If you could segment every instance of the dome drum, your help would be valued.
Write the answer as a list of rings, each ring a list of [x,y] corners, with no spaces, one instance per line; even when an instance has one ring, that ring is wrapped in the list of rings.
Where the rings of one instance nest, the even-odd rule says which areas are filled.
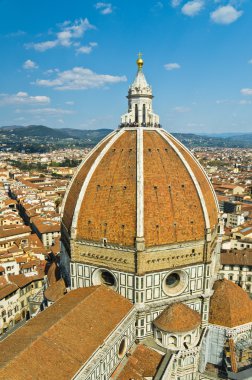
[[[195,311],[186,305],[181,303],[175,303],[170,305],[165,309],[161,313],[153,322],[154,326],[154,336],[156,340],[157,344],[165,348],[173,351],[182,350],[186,350],[195,347],[198,343],[200,336],[200,332],[201,316]]]
[[[154,330],[154,337],[157,344],[162,347],[168,350],[174,351],[178,351],[179,350],[184,351],[194,347],[198,344],[200,336],[200,329],[198,328],[189,332],[183,333],[171,333],[163,331],[155,327]]]

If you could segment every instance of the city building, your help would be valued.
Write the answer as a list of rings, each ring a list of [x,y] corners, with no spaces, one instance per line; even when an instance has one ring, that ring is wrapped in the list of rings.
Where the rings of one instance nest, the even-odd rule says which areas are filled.
[[[221,251],[221,263],[222,267],[219,273],[221,278],[224,278],[232,281],[240,286],[247,292],[252,296],[252,248],[250,249],[244,248],[240,250],[234,249],[236,250]]]

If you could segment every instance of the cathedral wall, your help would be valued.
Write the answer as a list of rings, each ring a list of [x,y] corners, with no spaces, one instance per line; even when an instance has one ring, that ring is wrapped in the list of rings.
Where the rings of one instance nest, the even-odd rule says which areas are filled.
[[[202,264],[171,270],[145,274],[144,276],[136,276],[130,273],[121,271],[99,267],[78,262],[71,262],[71,288],[86,287],[101,284],[103,271],[114,279],[114,283],[110,286],[120,294],[136,304],[137,313],[136,322],[136,336],[140,339],[153,334],[153,329],[152,322],[164,309],[169,304],[175,302],[183,302],[202,315],[202,326],[205,326],[208,322],[209,306],[209,286],[211,274],[209,265]],[[175,295],[169,295],[169,290],[167,291],[165,282],[167,277],[175,272],[181,274],[184,284]],[[206,292],[208,295],[204,298],[200,297]]]
[[[121,295],[128,298],[135,303],[151,303],[156,301],[169,299],[175,301],[182,296],[200,296],[204,290],[204,288],[208,289],[208,285],[210,280],[210,274],[209,265],[206,265],[206,273],[204,273],[205,266],[204,264],[200,264],[183,268],[174,268],[173,270],[169,270],[146,274],[142,276],[136,276],[130,273],[116,270],[114,270],[112,265],[109,265],[109,270],[105,267],[100,267],[79,262],[71,262],[71,288],[86,287],[99,284],[96,274],[99,271],[110,272],[114,278],[114,283],[113,288]],[[181,276],[181,286],[178,287],[177,293],[171,294],[169,289],[167,289],[166,280],[169,275],[174,272]],[[204,278],[206,284],[204,287]],[[103,283],[101,279],[99,283]]]
[[[72,262],[84,263],[88,265],[102,267],[100,266],[113,270],[120,270],[126,272],[135,272],[135,252],[132,250],[124,248],[120,249],[120,248],[115,249],[99,245],[83,243],[80,241],[72,241],[71,249],[72,255]]]
[[[82,262],[86,264],[105,267],[116,270],[123,270],[121,271],[136,273],[140,275],[150,272],[172,269],[176,267],[188,266],[192,265],[199,264],[205,261],[210,262],[214,247],[212,249],[208,249],[210,253],[207,259],[204,256],[204,241],[196,241],[183,244],[174,244],[169,246],[149,248],[149,249],[143,252],[136,252],[132,249],[109,246],[105,240],[104,245],[100,244],[90,243],[78,240],[80,241],[71,241],[71,260],[74,262]]]
[[[100,380],[109,379],[111,375],[123,359],[128,351],[134,343],[135,339],[135,312],[133,309],[129,314],[117,327],[112,334],[108,337],[103,346],[99,347],[89,360],[79,371],[74,377],[73,380]]]
[[[196,347],[192,349],[188,349],[185,353],[185,351],[180,351],[177,353],[172,355],[168,365],[163,375],[162,380],[198,380],[199,378],[198,370],[200,347]]]
[[[168,245],[166,249],[158,250],[152,250],[151,248],[147,251],[138,253],[138,270],[139,274],[147,272],[159,271],[159,270],[177,267],[190,265],[198,263],[202,263],[204,260],[204,242],[194,242],[190,244],[175,244],[171,249]]]

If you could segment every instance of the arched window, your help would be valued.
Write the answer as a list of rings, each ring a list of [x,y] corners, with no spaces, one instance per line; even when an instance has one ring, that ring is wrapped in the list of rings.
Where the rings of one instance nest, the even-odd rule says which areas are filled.
[[[177,345],[177,338],[174,336],[170,336],[168,341],[170,346],[176,347]]]
[[[139,105],[135,104],[135,122],[138,123],[138,106]]]
[[[147,105],[143,104],[143,122],[145,125],[146,121],[146,106]]]
[[[162,343],[162,335],[160,331],[158,330],[157,329],[156,336],[160,343]]]
[[[186,347],[191,344],[191,334],[190,336],[189,334],[185,336],[184,341],[184,346]]]

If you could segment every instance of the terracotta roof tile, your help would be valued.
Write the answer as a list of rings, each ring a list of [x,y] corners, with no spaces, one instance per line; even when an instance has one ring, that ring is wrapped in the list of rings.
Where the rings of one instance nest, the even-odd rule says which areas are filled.
[[[227,327],[235,327],[244,324],[252,322],[252,302],[246,292],[242,288],[235,284],[231,281],[225,279],[216,281],[213,288],[214,289],[214,293],[210,301],[210,306],[209,321],[210,323]]]
[[[246,249],[242,250],[237,250],[231,251],[221,252],[220,257],[220,263],[223,265],[237,265],[252,266],[252,249]]]
[[[124,133],[114,144],[101,161],[94,173],[90,181],[81,206],[78,220],[77,233],[78,238],[90,240],[99,241],[103,238],[107,238],[109,243],[113,243],[128,246],[134,246],[136,234],[136,132]]]
[[[202,239],[204,238],[205,224],[202,208],[195,186],[192,179],[187,170],[176,153],[162,137],[155,131],[149,131],[144,133],[144,233],[146,246],[162,245],[171,243]]]
[[[70,230],[72,222],[73,215],[78,197],[78,195],[81,189],[83,183],[92,165],[106,144],[109,142],[110,138],[108,138],[98,149],[94,148],[94,150],[90,157],[88,158],[83,166],[80,166],[80,170],[78,171],[77,175],[72,183],[71,183],[69,191],[67,195],[66,201],[63,214],[63,222],[67,228],[70,234]]]
[[[173,333],[180,332],[186,332],[194,330],[200,325],[201,321],[201,317],[199,313],[193,310],[188,306],[182,303],[175,303],[168,306],[153,322],[156,327],[164,331]]]
[[[30,276],[28,277],[23,274],[20,274],[16,275],[10,275],[8,276],[9,280],[15,284],[20,288],[22,288],[33,282],[33,276]]]
[[[138,344],[136,348],[132,354],[127,360],[127,362],[117,378],[117,380],[141,380],[147,378],[153,378],[155,375],[163,357],[162,355],[150,348],[142,344]]]
[[[47,309],[31,320],[0,343],[1,348],[0,363],[0,379],[7,380],[34,380],[34,373],[39,379],[62,380],[69,380],[90,357],[132,309],[133,305],[129,301],[112,290],[104,286],[80,288],[70,292],[60,299]],[[51,358],[42,365],[43,358]]]
[[[16,291],[18,288],[18,286],[12,283],[8,283],[6,284],[5,284],[1,286],[0,287],[0,298],[2,301],[2,299]]]
[[[177,147],[180,151],[190,166],[194,173],[201,188],[201,190],[205,199],[208,213],[210,221],[211,227],[212,229],[217,223],[218,216],[217,205],[214,196],[213,192],[205,176],[203,170],[205,169],[201,169],[194,160],[194,159],[190,153],[182,146],[177,142],[175,138],[171,137],[170,137],[173,142]]]
[[[144,234],[146,247],[204,239],[206,227],[202,204],[194,182],[190,174],[178,154],[156,130],[143,130],[144,204]],[[137,168],[136,153],[137,147],[135,130],[126,130],[118,138],[102,159],[91,177],[80,208],[77,224],[77,238],[86,240],[97,241],[107,238],[108,243],[131,247],[135,245],[136,231],[137,201],[136,188],[137,184],[136,173]],[[202,169],[195,162],[193,157],[171,137],[167,135],[168,139],[175,145],[184,157],[198,181],[207,206],[211,228],[215,227],[218,221],[217,207],[212,189]],[[93,163],[106,143],[95,151],[80,169],[69,190],[65,205],[63,221],[70,232],[73,214],[81,187]]]
[[[35,217],[31,219],[32,223],[41,234],[45,233],[54,232],[60,232],[60,223],[58,222],[56,222],[50,219],[44,219],[40,217]]]
[[[63,279],[60,279],[60,280],[56,282],[51,285],[45,290],[44,294],[47,300],[54,302],[56,301],[63,296],[66,292],[66,288],[65,283]]]
[[[0,227],[0,238],[10,237],[14,236],[13,237],[20,234],[29,233],[31,232],[31,228],[28,226],[15,226],[12,225],[8,226]]]

